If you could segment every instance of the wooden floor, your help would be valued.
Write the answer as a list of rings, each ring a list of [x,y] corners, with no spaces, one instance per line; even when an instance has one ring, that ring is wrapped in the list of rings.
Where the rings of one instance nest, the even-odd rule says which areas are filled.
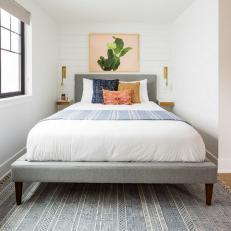
[[[231,173],[227,173],[223,174],[218,174],[218,177],[223,183],[231,188]]]

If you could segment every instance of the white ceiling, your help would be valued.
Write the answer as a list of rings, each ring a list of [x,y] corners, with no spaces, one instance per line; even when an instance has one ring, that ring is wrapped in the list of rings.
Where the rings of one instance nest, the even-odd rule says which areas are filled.
[[[133,22],[148,23],[170,23],[191,4],[195,0],[36,0],[41,6],[45,10],[58,22],[63,23],[108,23],[129,23]]]

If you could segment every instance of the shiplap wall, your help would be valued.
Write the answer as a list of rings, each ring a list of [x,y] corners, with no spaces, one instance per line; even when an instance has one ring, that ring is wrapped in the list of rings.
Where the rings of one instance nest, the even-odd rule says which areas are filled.
[[[158,78],[158,100],[171,100],[172,96],[171,81],[167,88],[164,83],[163,78],[163,66],[169,64],[170,46],[170,25],[158,25],[136,24],[84,24],[78,25],[74,25],[60,25],[58,38],[59,46],[59,67],[58,86],[60,86],[61,78],[61,65],[67,65],[67,79],[65,80],[64,89],[59,88],[57,93],[59,98],[62,91],[67,94],[70,99],[74,99],[74,75],[78,73],[89,73],[88,60],[88,33],[140,33],[140,73],[157,74]]]

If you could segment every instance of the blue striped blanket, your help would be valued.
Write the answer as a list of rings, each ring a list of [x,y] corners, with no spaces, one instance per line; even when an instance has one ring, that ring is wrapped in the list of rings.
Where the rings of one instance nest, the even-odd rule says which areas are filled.
[[[137,110],[63,110],[51,116],[44,120],[169,120],[182,121],[182,119],[181,119],[174,114],[170,112],[166,111],[157,111]]]

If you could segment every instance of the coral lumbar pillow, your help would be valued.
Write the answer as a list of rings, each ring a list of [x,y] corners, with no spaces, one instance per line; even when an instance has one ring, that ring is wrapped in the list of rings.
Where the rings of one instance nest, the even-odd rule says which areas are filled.
[[[132,83],[121,83],[120,81],[118,88],[119,91],[127,90],[131,90],[132,92],[132,103],[141,103],[140,98],[140,82]]]
[[[115,91],[103,90],[103,94],[104,104],[119,105],[123,104],[127,105],[131,105],[132,103],[132,91],[130,90],[119,91]]]

